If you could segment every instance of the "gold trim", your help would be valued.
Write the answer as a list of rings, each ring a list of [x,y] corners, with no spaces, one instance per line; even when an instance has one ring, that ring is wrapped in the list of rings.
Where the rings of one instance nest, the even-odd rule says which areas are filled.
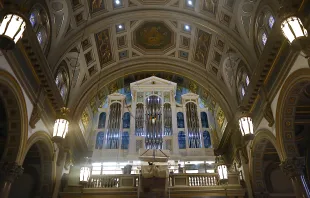
[[[21,120],[20,125],[21,123],[21,137],[18,152],[16,155],[16,162],[20,165],[22,164],[21,161],[23,151],[26,145],[26,142],[28,138],[28,121],[27,106],[25,100],[24,93],[23,95],[22,89],[17,80],[8,72],[4,70],[0,70],[0,82],[9,87],[15,96],[18,104],[19,105]]]

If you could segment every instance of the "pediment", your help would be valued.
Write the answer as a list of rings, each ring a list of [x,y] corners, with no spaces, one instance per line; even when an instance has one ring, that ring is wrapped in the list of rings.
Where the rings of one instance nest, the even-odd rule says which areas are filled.
[[[140,80],[130,84],[131,89],[133,90],[138,89],[142,89],[153,88],[162,89],[166,88],[170,90],[172,90],[171,89],[175,91],[177,86],[177,84],[173,82],[160,78],[159,78],[155,76],[151,76],[151,77]]]

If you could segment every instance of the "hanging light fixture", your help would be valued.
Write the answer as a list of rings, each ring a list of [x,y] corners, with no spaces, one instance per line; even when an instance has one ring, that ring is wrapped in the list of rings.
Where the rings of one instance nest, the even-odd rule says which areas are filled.
[[[282,21],[281,26],[282,32],[289,42],[290,43],[294,42],[296,39],[301,38],[308,37],[308,35],[307,31],[304,27],[303,23],[302,23],[301,19],[295,16],[290,16]]]
[[[242,131],[242,136],[247,140],[252,140],[254,138],[254,134],[252,118],[248,115],[244,116],[243,116],[239,118],[239,126],[241,133]]]
[[[4,50],[10,50],[14,49],[15,45],[19,40],[21,38],[26,27],[26,23],[22,16],[15,14],[9,13],[4,16],[1,22],[0,27],[0,48]]]
[[[228,182],[228,174],[227,167],[224,161],[222,156],[217,156],[216,158],[216,162],[217,170],[219,177],[219,182],[223,184]]]
[[[89,164],[89,159],[87,156],[85,159],[85,164],[83,165],[82,166],[80,170],[80,183],[85,184],[87,184],[89,180],[91,172],[90,163]]]
[[[66,135],[67,135],[69,126],[69,122],[67,117],[69,112],[69,108],[63,107],[60,109],[60,113],[58,117],[55,121],[53,132],[53,136],[52,140],[57,143],[58,143],[65,139]]]

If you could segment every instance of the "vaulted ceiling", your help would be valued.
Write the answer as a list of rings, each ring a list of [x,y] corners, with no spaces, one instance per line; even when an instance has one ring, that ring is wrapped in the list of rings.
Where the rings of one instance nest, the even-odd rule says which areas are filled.
[[[118,5],[116,1],[98,0],[68,0],[64,1],[52,0],[48,4],[54,22],[51,46],[49,51],[48,60],[54,72],[63,64],[69,68],[70,76],[73,76],[69,100],[69,107],[82,110],[75,110],[80,115],[85,107],[100,89],[104,89],[110,83],[122,77],[141,72],[164,72],[185,77],[202,87],[214,97],[223,109],[227,117],[231,117],[238,104],[234,86],[229,86],[226,82],[228,78],[236,78],[234,72],[224,74],[225,64],[232,59],[245,67],[250,76],[256,65],[259,55],[255,50],[253,38],[255,15],[258,7],[262,2],[258,0],[191,0],[192,4],[187,0],[120,0]],[[238,69],[233,67],[233,71]]]

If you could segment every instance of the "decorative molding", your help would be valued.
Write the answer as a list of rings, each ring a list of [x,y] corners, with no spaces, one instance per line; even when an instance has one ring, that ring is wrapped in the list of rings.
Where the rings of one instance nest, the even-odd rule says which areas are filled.
[[[265,118],[268,122],[269,123],[268,126],[271,127],[273,126],[275,121],[273,116],[273,112],[272,111],[270,102],[266,102],[266,105],[265,105],[263,113]]]
[[[39,108],[37,103],[35,103],[33,108],[30,119],[29,120],[29,124],[32,129],[34,129],[36,127],[36,123],[40,120],[41,114],[41,110]]]
[[[303,157],[293,157],[295,158],[287,159],[286,160],[281,162],[280,167],[284,174],[290,177],[293,177],[300,176],[304,174],[303,172],[305,168],[305,158]]]
[[[19,165],[15,162],[6,162],[1,169],[3,171],[4,175],[4,181],[9,181],[7,182],[13,183],[15,180],[16,179],[23,174],[24,169]]]

